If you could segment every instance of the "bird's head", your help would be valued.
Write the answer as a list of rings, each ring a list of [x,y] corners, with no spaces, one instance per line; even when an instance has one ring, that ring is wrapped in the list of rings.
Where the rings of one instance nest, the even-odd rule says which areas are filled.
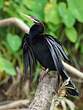
[[[29,16],[24,14],[23,15],[32,21],[33,21],[34,24],[32,25],[29,32],[29,36],[31,40],[37,37],[41,34],[44,33],[44,24],[40,21],[34,17],[33,16]]]
[[[44,24],[34,17],[32,16],[28,16],[34,23],[30,29],[29,34],[31,38],[32,39],[37,37],[42,34],[43,34],[44,30]]]
[[[44,25],[40,22],[38,23],[36,23],[33,25],[32,26],[30,29],[29,34],[32,39],[35,38],[44,33]]]

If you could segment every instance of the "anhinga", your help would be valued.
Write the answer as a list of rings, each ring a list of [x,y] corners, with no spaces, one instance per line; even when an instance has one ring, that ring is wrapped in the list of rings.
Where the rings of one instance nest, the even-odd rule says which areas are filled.
[[[24,66],[24,72],[26,77],[27,73],[28,65],[30,68],[30,76],[32,73],[32,69],[33,67],[36,63],[37,60],[46,70],[48,67],[49,71],[53,70],[55,71],[57,70],[59,74],[62,78],[63,81],[67,80],[69,77],[62,63],[62,60],[69,61],[68,57],[67,56],[62,47],[62,46],[59,41],[52,36],[48,34],[47,35],[44,31],[44,24],[38,20],[33,17],[28,17],[34,21],[34,23],[30,29],[29,33],[25,33],[22,43],[23,52]],[[78,96],[79,93],[74,84],[72,81],[73,80],[70,80],[68,86],[71,88],[67,89],[67,91],[70,95],[77,96]]]

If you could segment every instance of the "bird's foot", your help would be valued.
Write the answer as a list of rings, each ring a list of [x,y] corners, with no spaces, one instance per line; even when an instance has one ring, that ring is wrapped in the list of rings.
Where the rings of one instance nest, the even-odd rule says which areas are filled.
[[[43,79],[47,74],[49,70],[48,68],[45,70],[43,69],[40,75],[40,77],[39,81],[43,80]]]

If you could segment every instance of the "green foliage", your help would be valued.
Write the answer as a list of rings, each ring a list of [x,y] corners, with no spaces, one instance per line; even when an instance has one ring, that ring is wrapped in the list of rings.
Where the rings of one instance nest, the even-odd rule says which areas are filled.
[[[3,0],[0,0],[0,9],[3,8]]]
[[[25,4],[31,11],[28,11],[28,14],[35,16],[40,19],[43,20],[44,18],[44,7],[47,2],[47,0],[39,0],[41,1],[37,0],[28,0],[28,3],[27,0],[25,0],[27,3],[27,5]]]
[[[80,64],[82,64],[81,61],[82,63],[81,57],[83,53],[83,14],[83,0],[44,0],[0,0],[0,18],[2,18],[2,19],[14,16],[23,20],[26,24],[30,24],[31,27],[32,23],[32,22],[24,16],[21,14],[23,13],[34,16],[40,20],[42,20],[44,23],[45,24],[47,33],[51,34],[52,35],[61,41],[68,50],[70,54],[71,55],[72,55],[74,59],[79,60],[79,65]],[[22,52],[20,48],[21,44],[21,39],[23,36],[23,32],[20,31],[17,27],[13,26],[8,26],[10,27],[5,27],[1,29],[0,30],[0,49],[1,55],[2,55],[7,68],[11,67],[10,66],[8,67],[7,63],[5,61],[6,60],[10,62],[12,61],[12,66],[14,69],[17,65],[23,72],[23,65],[22,56]],[[11,75],[15,74],[15,72],[11,72],[6,69],[2,69],[0,66],[0,70],[3,71],[4,71]],[[40,68],[38,65],[36,73],[34,77],[34,80],[36,80],[38,76],[37,72],[38,73],[40,69]],[[77,58],[79,58],[78,55],[80,56],[80,60]],[[76,59],[75,57],[76,55]],[[2,60],[1,61],[2,63]]]
[[[74,27],[70,28],[66,28],[65,31],[68,38],[71,42],[75,43],[77,39],[77,32]]]
[[[61,21],[58,11],[57,4],[54,2],[50,3],[47,3],[45,7],[45,21],[48,22],[52,23],[56,25],[61,23]]]
[[[78,39],[78,40],[75,44],[75,48],[76,50],[80,49],[80,53],[83,54],[83,34],[81,34]]]
[[[9,46],[12,51],[13,53],[14,51],[14,53],[18,51],[18,50],[21,46],[21,38],[20,37],[16,35],[13,35],[10,33],[7,34],[7,39],[6,39]]]
[[[66,26],[67,27],[69,28],[73,26],[75,22],[75,18],[74,17],[71,13],[69,9],[67,8],[65,3],[59,3],[58,7],[59,13],[61,17],[63,22]]]
[[[0,71],[3,72],[4,71],[9,75],[15,76],[16,74],[16,72],[11,62],[6,59],[0,55]]]
[[[69,9],[71,12],[75,17],[75,19],[76,17],[78,21],[83,22],[83,0],[67,0]]]

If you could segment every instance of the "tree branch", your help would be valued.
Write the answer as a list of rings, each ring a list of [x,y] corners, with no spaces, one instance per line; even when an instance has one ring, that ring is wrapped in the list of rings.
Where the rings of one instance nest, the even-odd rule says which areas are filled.
[[[0,105],[0,110],[6,110],[14,108],[18,108],[18,107],[23,105],[27,105],[31,102],[27,99],[23,100],[14,101],[8,104],[2,105]]]
[[[27,32],[28,34],[29,30],[29,27],[21,20],[15,17],[13,17],[9,18],[0,20],[0,26],[8,26],[13,24],[14,25],[19,27],[23,32]]]
[[[70,65],[63,61],[62,62],[66,70],[71,73],[82,79],[83,79],[83,72],[81,72],[74,67]]]
[[[53,94],[57,88],[57,84],[58,78],[49,78],[47,74],[39,84],[37,88],[35,96],[28,109],[26,110],[49,110],[53,96]]]

